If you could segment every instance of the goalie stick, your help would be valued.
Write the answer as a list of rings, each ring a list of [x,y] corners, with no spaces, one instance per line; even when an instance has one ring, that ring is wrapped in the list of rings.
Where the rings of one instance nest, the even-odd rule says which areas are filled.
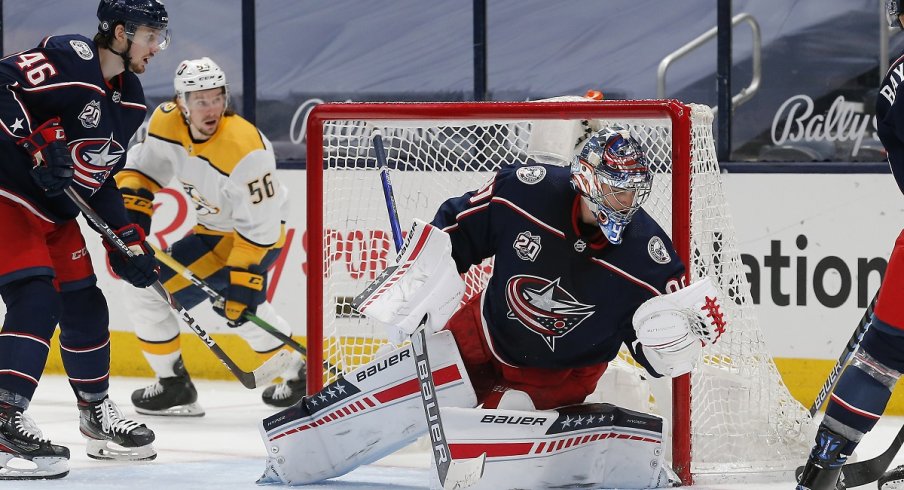
[[[187,267],[168,254],[152,244],[148,244],[156,253],[155,258],[175,272],[179,274],[200,289],[216,302],[224,302],[225,298],[194,273]],[[261,318],[254,314],[245,310],[243,316],[248,320],[303,355],[307,357],[307,349],[289,336],[283,333]],[[338,369],[327,361],[323,361],[324,368],[333,374],[337,376],[341,374]]]
[[[289,352],[283,350],[267,360],[256,369],[249,372],[242,370],[197,323],[188,311],[178,303],[175,299],[157,280],[151,287],[162,297],[167,301],[170,306],[178,315],[236,377],[246,388],[253,389],[269,382],[278,376],[287,368],[290,361]],[[128,258],[133,258],[135,255],[100,216],[73,189],[66,187],[64,192],[76,205],[85,216],[103,236],[107,241]]]
[[[417,376],[421,387],[419,391],[430,436],[433,449],[432,454],[440,484],[446,490],[466,488],[476,483],[483,475],[486,453],[477,458],[453,460],[445,433],[437,400],[436,389],[426,345],[426,323],[429,317],[425,315],[410,336]],[[380,168],[380,176],[396,252],[400,252],[402,248],[402,238],[398,214],[388,170],[387,159],[381,133],[376,129],[372,135],[376,159]]]

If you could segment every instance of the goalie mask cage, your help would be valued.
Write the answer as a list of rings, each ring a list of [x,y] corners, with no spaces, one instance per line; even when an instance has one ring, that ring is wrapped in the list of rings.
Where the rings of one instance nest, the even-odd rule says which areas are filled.
[[[527,144],[533,120],[550,119],[594,120],[625,125],[644,148],[655,172],[652,194],[643,207],[670,235],[677,251],[687,266],[690,282],[712,275],[727,296],[726,309],[732,322],[717,344],[706,347],[695,371],[672,381],[671,394],[647,395],[651,410],[668,417],[672,432],[672,464],[682,480],[753,479],[754,474],[785,478],[805,460],[815,430],[809,413],[788,392],[768,351],[757,323],[732,224],[724,197],[712,133],[712,113],[706,106],[686,105],[673,100],[633,101],[424,103],[342,103],[318,105],[309,116],[307,130],[307,279],[308,389],[311,394],[340,374],[366,363],[385,340],[383,329],[355,312],[350,302],[395,256],[371,135],[378,128],[383,135],[401,225],[404,230],[416,216],[429,222],[443,200],[482,187],[502,163],[527,162]],[[493,267],[490,260],[468,272],[466,298],[481,289]],[[642,371],[634,367],[636,383],[643,384]]]

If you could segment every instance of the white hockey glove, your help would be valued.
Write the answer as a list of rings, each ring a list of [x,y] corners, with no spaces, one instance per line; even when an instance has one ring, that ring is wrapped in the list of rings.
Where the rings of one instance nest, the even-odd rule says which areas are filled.
[[[704,344],[717,342],[729,323],[722,306],[723,294],[711,277],[706,277],[676,292],[655,297],[645,302],[635,311],[633,322],[638,340],[643,346],[643,351],[651,366],[660,374],[674,377],[690,372],[696,364]]]
[[[354,301],[355,308],[364,315],[384,325],[392,342],[401,343],[416,329],[424,315],[428,315],[427,328],[430,333],[440,330],[459,306],[465,287],[451,254],[451,242],[448,234],[426,222],[416,219],[408,235],[406,244],[393,264],[388,267]]]

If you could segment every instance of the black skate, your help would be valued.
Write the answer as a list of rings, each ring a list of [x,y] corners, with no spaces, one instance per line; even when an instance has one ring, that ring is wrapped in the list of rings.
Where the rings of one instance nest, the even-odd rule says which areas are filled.
[[[161,378],[153,384],[141,389],[135,390],[130,397],[137,413],[149,415],[176,416],[203,416],[205,413],[203,409],[197,402],[197,391],[185,369],[180,358],[175,368],[176,376]]]
[[[306,368],[303,363],[296,378],[285,380],[281,383],[269,386],[262,392],[262,399],[265,404],[275,407],[283,408],[291,406],[295,404],[302,399],[306,392]]]
[[[884,473],[882,477],[878,481],[878,488],[881,490],[904,490],[904,465],[895,468]]]
[[[95,459],[118,460],[128,461],[151,460],[156,457],[156,451],[152,444],[155,438],[154,433],[143,424],[124,418],[117,406],[107,396],[98,402],[87,402],[79,399],[78,406],[80,413],[80,429],[83,435],[87,440],[87,455]]]
[[[0,403],[0,480],[51,479],[62,478],[69,473],[69,449],[63,446],[51,444],[49,440],[43,439],[42,434],[33,421],[21,409]]]
[[[842,455],[840,451],[851,441],[827,428],[821,426],[817,432],[816,443],[811,452],[806,465],[798,478],[797,490],[846,490],[843,480],[842,467],[847,460],[847,455]]]

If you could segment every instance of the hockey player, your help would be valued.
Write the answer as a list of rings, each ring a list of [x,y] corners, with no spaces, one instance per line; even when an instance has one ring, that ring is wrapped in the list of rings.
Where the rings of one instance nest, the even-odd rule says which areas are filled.
[[[826,490],[846,488],[839,479],[843,465],[865,434],[875,426],[885,409],[894,387],[904,368],[904,308],[899,297],[904,284],[904,230],[893,247],[870,325],[852,361],[842,374],[829,400],[824,418],[818,429],[816,441],[799,480],[798,490]],[[896,93],[904,79],[904,55],[892,63],[883,80],[876,103],[877,133],[887,152],[890,167],[900,189],[904,193],[904,97],[898,99]],[[902,27],[904,8],[901,0],[886,0],[889,27]],[[904,488],[904,467],[899,467],[882,480],[888,488]]]
[[[81,433],[87,440],[87,456],[100,459],[142,460],[155,458],[154,433],[144,425],[125,418],[108,396],[110,349],[107,303],[96,281],[84,239],[75,220],[79,210],[63,192],[68,186],[81,195],[137,255],[133,260],[108,247],[108,257],[113,270],[137,288],[147,287],[157,279],[157,267],[140,229],[130,223],[112,175],[126,163],[125,148],[147,113],[143,91],[136,74],[144,72],[149,61],[168,44],[167,13],[162,3],[152,0],[101,0],[97,10],[99,29],[93,40],[79,35],[50,36],[35,48],[0,59],[0,148],[4,163],[0,167],[0,220],[12,238],[0,242],[0,292],[7,309],[0,338],[0,479],[60,478],[68,473],[68,448],[50,443],[25,413],[45,366],[51,337],[59,322],[62,361],[77,399]]]
[[[170,253],[179,262],[187,266],[226,298],[225,304],[217,309],[256,352],[268,357],[283,347],[283,343],[257,326],[242,319],[245,311],[255,313],[290,336],[290,328],[266,300],[266,271],[278,256],[285,239],[284,223],[288,213],[288,191],[278,182],[272,145],[256,127],[229,109],[226,75],[216,63],[207,57],[180,62],[174,77],[174,100],[160,105],[151,116],[146,140],[130,149],[128,166],[116,177],[130,218],[148,234],[151,226],[154,194],[176,177],[194,205],[198,223],[192,233],[174,243]],[[197,416],[205,414],[197,401],[197,393],[181,358],[179,321],[163,299],[152,291],[128,289],[129,313],[145,356],[158,377],[157,382],[131,394],[137,412],[146,414]],[[294,352],[297,360],[283,376],[283,383],[266,388],[262,395],[264,403],[286,408],[299,400],[306,390],[302,356]],[[164,267],[160,280],[184,307],[192,308],[209,297],[176,272]]]
[[[584,402],[623,343],[653,376],[677,376],[691,371],[705,342],[715,342],[726,327],[716,286],[711,280],[700,280],[681,290],[684,268],[664,230],[640,207],[650,193],[653,175],[641,145],[626,131],[607,128],[592,134],[567,167],[547,164],[504,165],[486,186],[442,203],[431,224],[416,221],[401,256],[355,301],[360,312],[384,324],[396,342],[409,335],[426,315],[428,332],[445,329],[429,337],[428,348],[441,407],[473,407],[480,403],[483,409],[442,409],[450,441],[465,440],[464,444],[449,444],[454,458],[487,453],[486,472],[478,488],[551,488],[569,485],[644,488],[669,484],[669,472],[662,461],[662,419],[602,404],[559,408]],[[404,348],[385,353],[299,404],[264,420],[261,432],[270,455],[263,482],[307,483],[336,476],[387,454],[427,431],[416,388],[405,390],[414,378],[412,355]],[[489,257],[495,257],[492,275],[484,291],[459,308],[464,286],[459,274]],[[496,454],[494,443],[537,441],[532,447],[550,448],[519,457],[510,445]],[[588,452],[559,452],[566,440]],[[566,148],[573,152],[575,138],[565,133]]]

